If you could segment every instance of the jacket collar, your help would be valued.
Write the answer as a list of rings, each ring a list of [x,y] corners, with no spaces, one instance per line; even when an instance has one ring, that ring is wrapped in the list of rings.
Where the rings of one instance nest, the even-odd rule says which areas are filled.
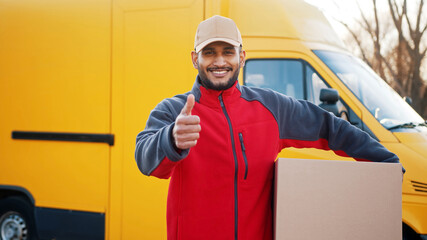
[[[204,88],[200,83],[200,79],[198,75],[191,91],[195,96],[197,102],[203,105],[206,105],[210,107],[216,107],[221,108],[219,100],[219,96],[222,95],[223,101],[227,104],[231,104],[235,102],[239,98],[241,94],[241,87],[237,80],[233,86],[225,90],[220,91]]]

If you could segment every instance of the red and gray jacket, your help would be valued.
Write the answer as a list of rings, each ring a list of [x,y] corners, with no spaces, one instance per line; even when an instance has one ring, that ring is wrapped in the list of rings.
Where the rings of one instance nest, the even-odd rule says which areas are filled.
[[[286,147],[306,148],[311,147],[334,151],[341,156],[350,156],[358,160],[389,162],[399,162],[398,157],[386,149],[379,143],[361,130],[306,101],[299,101],[268,89],[252,88],[237,84],[224,91],[209,90],[200,85],[198,79],[190,92],[163,100],[150,114],[145,130],[137,135],[135,157],[138,166],[142,173],[160,178],[171,178],[169,188],[167,207],[167,231],[168,239],[273,239],[273,223],[272,207],[274,162],[279,152]],[[191,114],[200,116],[201,122],[200,137],[196,146],[188,150],[177,152],[174,147],[172,136],[174,122],[184,105],[189,93],[195,94],[196,102]]]

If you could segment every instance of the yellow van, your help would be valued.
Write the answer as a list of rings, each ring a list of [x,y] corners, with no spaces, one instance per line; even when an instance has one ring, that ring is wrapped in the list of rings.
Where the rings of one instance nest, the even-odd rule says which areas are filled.
[[[319,104],[367,132],[399,156],[406,170],[402,188],[403,199],[402,220],[405,239],[427,239],[427,129],[422,118],[364,64],[347,52],[320,11],[300,0],[82,0],[66,1],[46,0],[38,1],[24,0],[18,1],[0,0],[0,239],[166,239],[166,201],[168,181],[144,176],[139,171],[134,160],[135,137],[144,127],[150,111],[163,99],[190,90],[197,73],[192,67],[190,57],[196,29],[199,22],[215,14],[226,16],[235,20],[242,33],[248,60],[238,79],[242,84],[272,88],[285,94]],[[339,157],[328,151],[308,149],[286,149],[279,157],[288,157],[349,160]]]

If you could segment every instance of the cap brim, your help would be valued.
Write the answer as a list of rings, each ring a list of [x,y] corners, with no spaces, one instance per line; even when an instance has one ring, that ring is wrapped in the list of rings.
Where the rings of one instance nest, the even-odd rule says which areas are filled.
[[[200,50],[201,50],[205,47],[211,43],[216,42],[225,42],[230,44],[236,47],[240,46],[241,44],[238,42],[231,39],[225,38],[211,38],[199,44],[195,49],[196,53],[200,52]]]

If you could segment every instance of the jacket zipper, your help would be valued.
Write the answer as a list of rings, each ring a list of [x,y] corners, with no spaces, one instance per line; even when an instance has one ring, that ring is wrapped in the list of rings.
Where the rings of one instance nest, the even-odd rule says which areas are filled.
[[[243,135],[240,131],[239,136],[240,142],[243,156],[245,164],[245,169],[244,180],[248,179],[247,178],[248,170],[248,163],[246,155],[246,152],[243,139]]]
[[[238,238],[238,194],[237,190],[238,174],[238,164],[236,151],[235,142],[233,134],[233,130],[230,118],[227,112],[223,101],[222,94],[218,97],[221,107],[226,118],[229,126],[229,128],[231,139],[233,153],[235,165],[234,186],[234,196],[235,200],[234,204],[235,210],[234,212],[235,216],[235,240],[239,239]]]

